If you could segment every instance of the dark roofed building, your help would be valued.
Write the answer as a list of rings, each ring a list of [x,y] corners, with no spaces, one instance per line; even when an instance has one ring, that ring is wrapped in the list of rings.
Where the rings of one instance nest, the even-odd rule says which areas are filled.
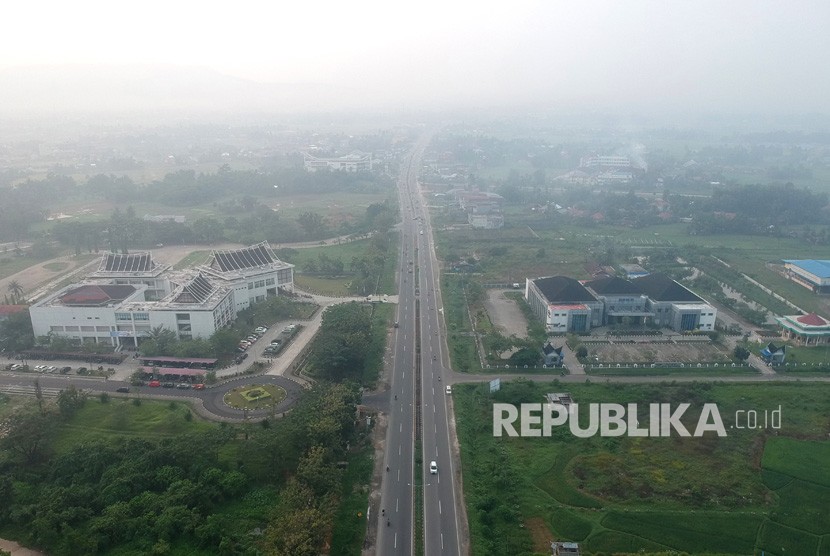
[[[563,276],[552,276],[554,277],[540,278],[534,281],[537,287],[550,303],[578,303],[596,301],[595,296],[588,291],[580,282],[572,278]]]
[[[588,332],[592,327],[602,325],[602,303],[578,281],[572,278],[563,276],[554,276],[532,280],[528,279],[526,285],[526,298],[533,311],[545,324],[547,330],[555,332]]]
[[[680,332],[699,330],[710,331],[715,330],[716,312],[714,308],[688,289],[665,275],[657,273],[630,280],[614,276],[596,278],[583,284],[569,277],[556,276],[526,281],[525,296],[534,313],[543,320],[548,332],[586,332],[601,325],[642,326],[653,324]]]
[[[703,300],[686,288],[662,273],[655,273],[633,279],[631,282],[653,301],[674,302],[682,302],[701,303]]]
[[[556,348],[548,341],[541,349],[544,360],[543,363],[548,366],[561,366],[563,358],[562,354],[563,347]]]
[[[584,286],[592,291],[596,294],[633,294],[638,295],[643,293],[638,287],[628,280],[614,276],[600,278],[584,283]]]

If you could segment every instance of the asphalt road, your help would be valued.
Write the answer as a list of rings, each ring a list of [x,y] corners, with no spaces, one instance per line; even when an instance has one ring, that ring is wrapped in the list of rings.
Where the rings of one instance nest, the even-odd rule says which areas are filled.
[[[276,384],[286,390],[286,398],[275,408],[268,410],[248,411],[248,417],[263,417],[273,412],[280,413],[286,411],[302,396],[303,388],[300,384],[285,377],[269,375],[245,376],[202,390],[167,388],[143,386],[131,386],[129,382],[89,378],[43,375],[32,373],[18,373],[0,372],[0,390],[15,393],[34,393],[34,379],[38,379],[44,395],[56,395],[60,390],[72,385],[79,389],[94,392],[106,392],[115,394],[118,387],[130,386],[129,397],[142,397],[146,399],[175,399],[188,398],[201,399],[204,407],[208,412],[225,419],[244,419],[245,413],[241,410],[234,409],[224,404],[223,399],[225,393],[237,386],[253,383],[262,384]]]
[[[425,554],[461,554],[456,504],[464,502],[456,499],[455,473],[451,450],[447,401],[442,380],[443,366],[443,336],[440,332],[440,299],[436,301],[437,277],[428,214],[419,195],[417,181],[422,155],[429,138],[425,136],[415,146],[405,162],[399,182],[402,213],[399,303],[393,348],[390,409],[389,413],[380,509],[378,516],[377,555],[412,554],[414,549],[414,526],[413,505],[415,489],[423,488],[423,529]],[[419,435],[421,443],[420,484],[415,483],[416,445]],[[429,468],[432,461],[438,464],[438,473],[432,475]]]

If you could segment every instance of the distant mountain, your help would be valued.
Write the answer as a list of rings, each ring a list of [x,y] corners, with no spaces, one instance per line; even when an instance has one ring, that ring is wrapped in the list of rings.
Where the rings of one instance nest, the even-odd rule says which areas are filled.
[[[264,112],[275,113],[335,108],[338,103],[332,87],[318,84],[284,84],[260,83],[228,76],[207,68],[194,67],[127,65],[72,65],[68,66],[29,66],[0,69],[0,116],[6,116],[71,112],[180,112],[192,113],[217,112]]]

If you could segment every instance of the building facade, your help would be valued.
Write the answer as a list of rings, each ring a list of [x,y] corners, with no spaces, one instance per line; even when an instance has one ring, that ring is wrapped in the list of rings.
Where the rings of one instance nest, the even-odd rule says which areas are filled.
[[[369,171],[373,170],[373,159],[371,154],[363,153],[359,151],[354,151],[346,155],[339,157],[331,157],[327,158],[314,156],[308,153],[303,153],[304,161],[304,167],[306,171],[313,172],[320,170],[332,170],[352,172]]]
[[[97,271],[86,277],[86,281],[67,286],[32,305],[30,311],[35,336],[62,335],[77,343],[101,343],[113,346],[136,347],[158,326],[173,330],[180,339],[207,338],[220,329],[231,324],[241,310],[282,290],[293,291],[293,266],[278,259],[266,242],[237,250],[213,251],[207,264],[186,270],[174,271],[156,264],[149,253],[123,255],[105,254]]]
[[[814,313],[804,315],[796,315],[776,317],[776,320],[781,327],[782,338],[805,346],[830,344],[830,322]]]
[[[679,332],[715,330],[717,310],[688,289],[664,275],[657,273],[630,280],[617,277],[604,277],[582,283],[571,278],[560,276],[526,280],[525,297],[534,313],[544,322],[548,332],[587,332],[598,326],[619,324],[644,325],[652,324]]]
[[[830,293],[830,260],[784,260],[785,266],[785,274],[791,280],[816,293],[822,294],[826,294]]]

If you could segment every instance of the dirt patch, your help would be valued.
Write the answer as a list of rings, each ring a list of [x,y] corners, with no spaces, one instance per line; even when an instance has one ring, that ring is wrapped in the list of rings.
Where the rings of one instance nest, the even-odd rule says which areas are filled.
[[[527,338],[527,322],[524,315],[518,306],[516,301],[505,296],[506,291],[495,289],[490,289],[487,293],[487,298],[484,304],[491,322],[504,335],[509,337],[514,335],[519,338]]]
[[[544,521],[544,520],[538,517],[534,517],[526,520],[525,525],[531,535],[533,543],[533,551],[537,553],[547,554],[550,550],[550,546],[553,539],[553,536]]]
[[[694,363],[701,362],[730,362],[730,353],[724,348],[706,342],[686,343],[641,342],[635,343],[616,343],[586,343],[590,357],[596,356],[601,363],[632,363],[675,362]]]

